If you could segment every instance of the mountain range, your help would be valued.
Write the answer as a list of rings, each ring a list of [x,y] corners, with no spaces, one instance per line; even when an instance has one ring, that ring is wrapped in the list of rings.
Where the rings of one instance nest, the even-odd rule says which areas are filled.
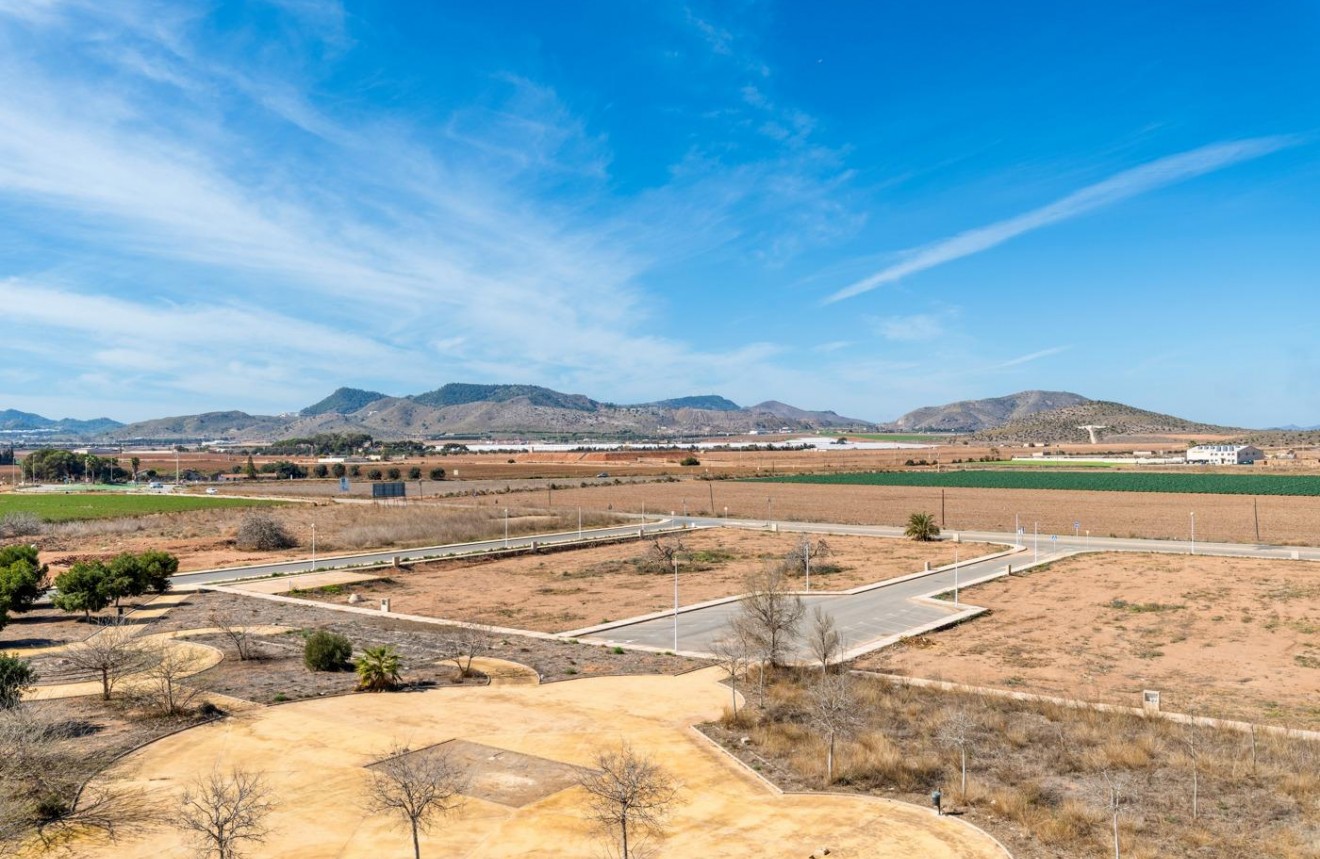
[[[363,432],[382,439],[427,438],[445,435],[551,435],[571,437],[684,438],[755,432],[873,431],[947,433],[986,443],[1047,442],[1086,442],[1089,437],[1083,426],[1100,426],[1102,439],[1198,434],[1255,438],[1249,431],[1201,423],[1063,391],[1026,391],[1006,396],[919,408],[887,424],[846,417],[831,411],[810,411],[772,400],[745,407],[715,393],[636,404],[613,404],[533,385],[451,383],[420,394],[401,396],[345,387],[294,414],[255,415],[235,410],[160,418],[125,425],[107,418],[86,421],[50,419],[17,410],[0,411],[0,430],[18,437],[98,439],[106,441],[151,440],[199,440],[266,441],[331,432]]]
[[[268,416],[228,411],[154,419],[114,428],[105,435],[112,440],[145,439],[203,439],[270,440],[333,432],[363,432],[379,438],[421,438],[452,434],[542,434],[584,436],[683,437],[777,431],[808,432],[835,429],[862,431],[876,429],[874,422],[841,416],[831,411],[809,411],[775,401],[744,407],[719,395],[692,396],[647,403],[619,405],[532,385],[488,385],[450,383],[429,392],[399,397],[369,390],[342,388],[293,415]]]

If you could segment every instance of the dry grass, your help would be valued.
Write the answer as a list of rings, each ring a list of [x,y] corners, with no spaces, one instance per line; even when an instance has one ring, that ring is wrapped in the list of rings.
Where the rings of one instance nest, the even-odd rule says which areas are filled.
[[[1320,857],[1320,744],[1274,735],[1257,735],[1254,759],[1250,735],[1202,728],[1196,730],[1200,795],[1199,819],[1191,819],[1192,760],[1187,751],[1188,727],[1163,720],[900,686],[872,677],[858,677],[857,692],[867,729],[840,747],[836,788],[899,797],[924,804],[935,786],[943,790],[946,804],[1003,840],[1018,858],[1099,855],[1112,851],[1103,772],[1128,779],[1130,794],[1119,815],[1124,857]],[[752,741],[743,753],[749,761],[764,760],[769,773],[790,787],[815,787],[824,775],[821,738],[807,725],[804,688],[811,676],[783,672],[769,682],[764,710],[749,705],[736,729]],[[969,750],[967,793],[960,796],[958,751],[939,743],[939,728],[955,710],[972,713],[975,725]]]

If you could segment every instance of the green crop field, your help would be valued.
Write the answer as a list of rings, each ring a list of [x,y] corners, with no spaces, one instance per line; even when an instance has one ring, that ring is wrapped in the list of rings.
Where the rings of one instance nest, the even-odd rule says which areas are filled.
[[[237,498],[221,498],[189,496],[75,493],[51,492],[47,493],[7,493],[0,495],[0,516],[18,512],[30,513],[47,522],[56,522],[104,518],[131,517],[151,514],[249,506],[266,506],[280,502]]]
[[[1104,491],[1252,495],[1320,496],[1320,477],[1243,474],[1096,472],[1054,472],[1027,470],[971,470],[938,473],[916,472],[893,472],[799,475],[755,479],[761,482],[861,485],[1004,489]]]

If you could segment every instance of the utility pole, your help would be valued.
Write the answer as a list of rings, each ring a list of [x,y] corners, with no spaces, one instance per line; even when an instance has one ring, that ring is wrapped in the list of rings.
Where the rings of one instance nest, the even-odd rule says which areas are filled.
[[[954,606],[959,608],[959,574],[960,570],[959,559],[959,547],[955,543],[955,562],[954,571],[955,575],[954,590]]]
[[[945,489],[941,488],[941,523],[940,521],[941,528],[947,527],[945,511]]]
[[[176,486],[181,483],[180,474],[181,476],[180,465],[180,452],[177,445],[175,446],[176,462]]]
[[[1195,555],[1195,513],[1193,510],[1190,514],[1191,523],[1190,538],[1190,554]]]
[[[1255,528],[1255,533],[1256,541],[1259,545],[1261,541],[1258,508],[1258,499],[1253,496],[1253,513]]]
[[[708,483],[708,487],[710,498],[710,514],[713,518],[716,514],[713,492],[713,483],[709,478],[709,469],[707,469]]]
[[[810,538],[805,538],[804,543],[805,584],[805,589],[808,594],[810,591],[810,555],[811,547]]]
[[[674,601],[673,624],[673,650],[677,654],[679,643],[678,623],[679,603],[679,559],[676,552],[674,558]]]
[[[580,542],[583,536],[581,505],[578,508],[578,538]]]
[[[311,564],[311,571],[315,572],[316,566],[316,525],[313,521],[311,525],[311,551],[312,555]]]
[[[1039,558],[1039,533],[1038,522],[1034,522],[1034,539],[1033,562],[1038,562]]]
[[[509,544],[508,525],[509,525],[508,512],[508,508],[504,507],[504,548],[508,548]]]

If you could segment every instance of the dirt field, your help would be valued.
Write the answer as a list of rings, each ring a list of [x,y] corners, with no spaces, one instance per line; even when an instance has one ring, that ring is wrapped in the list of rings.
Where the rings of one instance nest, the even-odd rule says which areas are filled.
[[[1071,534],[1075,520],[1095,536],[1138,537],[1187,540],[1191,513],[1195,511],[1197,541],[1257,542],[1252,497],[1240,496],[1144,493],[958,489],[941,490],[932,488],[807,485],[705,481],[688,481],[556,491],[556,504],[587,509],[634,512],[682,512],[685,503],[689,512],[710,515],[713,500],[715,514],[742,518],[892,525],[903,525],[911,512],[931,512],[950,529],[983,529],[1012,532],[1016,513],[1029,534],[1037,521],[1042,534]],[[1320,497],[1262,497],[1257,500],[1262,543],[1320,545]],[[544,496],[516,494],[470,500],[478,505],[544,505]]]
[[[371,602],[388,596],[395,612],[546,631],[564,631],[662,610],[673,607],[673,577],[668,564],[640,565],[654,556],[650,539],[571,551],[496,559],[439,562],[415,566],[385,582],[367,582],[335,588],[334,595],[303,594],[309,597],[343,602],[351,591]],[[686,551],[680,555],[680,600],[685,605],[741,593],[748,575],[761,569],[767,561],[781,559],[799,543],[802,536],[730,529],[714,529],[680,535]],[[951,542],[921,543],[895,539],[823,536],[831,554],[813,561],[812,589],[841,590],[922,570],[925,560],[936,566],[954,562],[955,547]],[[959,547],[963,560],[997,551],[1001,547],[966,542]]]
[[[1025,576],[999,580],[963,591],[965,601],[992,609],[992,614],[924,639],[866,657],[861,665],[892,673],[1138,706],[1142,689],[1161,691],[1163,709],[1312,729],[1320,728],[1320,566],[1312,563],[1180,556],[1107,554],[1070,558]]]
[[[30,540],[40,548],[42,561],[50,565],[54,576],[77,560],[108,558],[125,551],[162,550],[179,556],[181,571],[260,563],[266,561],[310,556],[312,524],[316,526],[318,556],[380,548],[445,544],[491,538],[504,532],[504,510],[438,503],[392,506],[368,504],[293,503],[261,511],[281,521],[298,545],[289,550],[262,552],[240,550],[234,543],[238,527],[249,511],[233,509],[157,515],[117,520],[99,520],[52,525]],[[578,521],[576,508],[545,512],[513,508],[509,518],[510,535],[576,529]],[[615,517],[587,512],[582,524],[588,527],[615,523]]]

